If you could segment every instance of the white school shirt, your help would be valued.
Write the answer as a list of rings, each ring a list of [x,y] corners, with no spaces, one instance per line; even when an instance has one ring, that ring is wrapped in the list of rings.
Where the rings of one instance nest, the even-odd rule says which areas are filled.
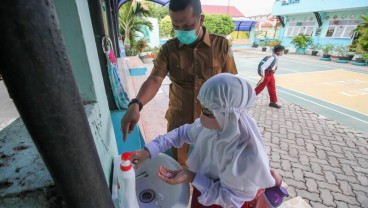
[[[219,172],[217,169],[216,161],[201,161],[202,158],[192,158],[202,162],[202,166],[208,165],[204,169],[210,170],[205,175],[198,171],[197,172],[192,184],[202,194],[198,197],[198,201],[203,205],[208,206],[216,204],[227,208],[236,207],[240,207],[247,201],[251,201],[255,198],[257,191],[243,191],[229,187],[222,183],[219,178]],[[179,148],[185,143],[190,144],[195,144],[198,138],[193,138],[189,136],[191,127],[195,124],[195,128],[203,128],[203,131],[208,131],[209,134],[216,134],[216,130],[204,128],[201,124],[199,119],[197,118],[193,124],[186,124],[166,134],[158,136],[156,139],[146,145],[145,148],[150,152],[151,158],[156,157],[160,152],[164,152],[172,147]],[[237,178],[232,178],[231,180],[236,183]],[[267,186],[269,187],[274,185],[274,183]],[[268,187],[259,187],[263,189]],[[237,182],[241,184],[241,181]]]

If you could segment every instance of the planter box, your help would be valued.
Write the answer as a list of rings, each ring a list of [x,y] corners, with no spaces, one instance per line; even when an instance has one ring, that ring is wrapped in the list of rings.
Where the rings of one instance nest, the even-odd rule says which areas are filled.
[[[306,50],[305,48],[297,48],[296,50],[296,54],[299,54],[304,55]]]
[[[361,66],[365,66],[368,64],[364,62],[364,63],[353,61],[352,64],[354,65]]]
[[[350,57],[339,57],[338,60],[347,60],[348,62],[349,58]]]
[[[345,64],[349,62],[348,60],[339,60],[341,59],[335,61],[338,63],[344,63]]]
[[[361,63],[365,63],[367,61],[362,58],[356,58],[355,62]]]
[[[133,76],[139,76],[146,75],[146,71],[147,71],[146,67],[141,67],[143,68],[133,68],[129,69],[130,75]]]
[[[331,58],[322,58],[324,57],[320,58],[320,60],[327,61],[331,61]]]
[[[319,51],[312,51],[311,54],[313,56],[317,56],[317,55]]]
[[[331,55],[327,54],[329,55],[323,54],[323,57],[321,58],[331,58]]]
[[[348,55],[348,60],[351,61],[352,61],[352,60],[354,56],[355,55]]]

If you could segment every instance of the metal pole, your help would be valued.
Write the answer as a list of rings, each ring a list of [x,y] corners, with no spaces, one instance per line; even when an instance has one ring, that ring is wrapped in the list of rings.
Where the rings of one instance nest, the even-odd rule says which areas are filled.
[[[13,99],[18,110],[57,187],[62,194],[69,207],[83,208],[87,207],[106,208],[113,208],[113,203],[111,197],[89,126],[80,95],[71,68],[54,5],[53,0],[41,1],[34,1],[13,0],[0,3],[1,31],[0,35],[1,51],[1,66],[0,70],[10,95]]]
[[[117,49],[118,45],[117,47],[115,40],[116,33],[114,24],[114,20],[113,13],[114,13],[113,6],[110,1],[111,0],[105,0],[106,9],[106,13],[108,26],[110,39],[111,39],[114,51],[116,52],[118,51]]]
[[[275,30],[274,34],[274,38],[276,38],[276,35],[278,23],[278,17],[276,20]]]
[[[229,8],[230,0],[228,0],[227,11],[227,16],[228,14]]]
[[[120,32],[119,29],[119,23],[118,19],[119,9],[116,0],[112,0],[113,16],[113,24],[115,32],[115,34],[113,38],[114,40],[115,46],[117,50],[116,50],[117,52],[116,57],[120,57],[119,38],[118,40]]]
[[[88,4],[91,16],[91,19],[93,28],[98,55],[103,79],[109,107],[110,111],[117,110],[119,110],[118,109],[115,102],[114,97],[109,78],[107,66],[107,62],[106,57],[103,51],[101,43],[102,39],[105,35],[101,8],[100,1],[98,0],[88,0]]]

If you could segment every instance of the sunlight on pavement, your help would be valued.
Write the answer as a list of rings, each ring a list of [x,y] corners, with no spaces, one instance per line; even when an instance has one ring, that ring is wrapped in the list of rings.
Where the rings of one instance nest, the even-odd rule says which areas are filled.
[[[326,101],[345,108],[356,111],[363,114],[368,115],[368,110],[367,106],[368,100],[368,75],[344,70],[336,69],[338,70],[325,71],[306,73],[298,73],[281,75],[277,75],[276,81],[278,85],[297,92]]]

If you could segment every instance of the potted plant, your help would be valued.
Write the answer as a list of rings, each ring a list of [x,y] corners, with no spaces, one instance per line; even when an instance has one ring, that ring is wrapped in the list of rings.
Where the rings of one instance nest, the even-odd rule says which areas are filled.
[[[161,47],[156,47],[152,48],[153,59],[156,59],[158,54],[159,54],[160,48]]]
[[[323,46],[322,49],[323,54],[323,58],[329,58],[331,57],[331,53],[333,49],[334,51],[334,45],[332,44],[327,44]]]
[[[311,55],[313,56],[317,56],[318,53],[321,48],[320,44],[311,44],[310,49],[312,50]]]
[[[262,51],[266,52],[265,51],[267,50],[267,46],[269,46],[269,41],[268,40],[264,40],[262,43]]]
[[[352,31],[358,34],[358,37],[355,42],[356,46],[356,53],[359,56],[358,61],[364,62],[367,58],[368,50],[368,27],[368,15],[363,15],[361,16],[362,22],[358,24],[357,28],[356,28]]]
[[[271,48],[269,49],[273,49],[273,47],[277,45],[281,45],[281,41],[276,39],[269,42],[271,43],[269,44]]]
[[[301,35],[296,36],[292,39],[291,44],[295,45],[296,49],[296,53],[299,54],[305,54],[306,49],[311,43],[312,45],[312,38],[304,35],[303,34]]]
[[[348,55],[348,60],[351,61],[352,61],[353,57],[354,59],[355,53],[355,48],[353,44],[348,44],[350,45],[347,45],[348,50],[347,57]]]
[[[340,45],[335,48],[337,49],[335,49],[338,54],[338,59],[341,60],[348,60],[348,50],[347,46],[341,45]]]
[[[258,43],[255,41],[253,41],[252,47],[257,48],[258,48]]]
[[[357,59],[356,57],[355,62],[360,63],[365,63],[366,59],[363,57],[366,56],[368,53],[366,52],[365,52],[361,46],[362,45],[357,45],[356,49],[355,47],[355,52],[357,55]]]
[[[288,54],[289,50],[289,48],[285,47],[284,52],[284,54]]]

